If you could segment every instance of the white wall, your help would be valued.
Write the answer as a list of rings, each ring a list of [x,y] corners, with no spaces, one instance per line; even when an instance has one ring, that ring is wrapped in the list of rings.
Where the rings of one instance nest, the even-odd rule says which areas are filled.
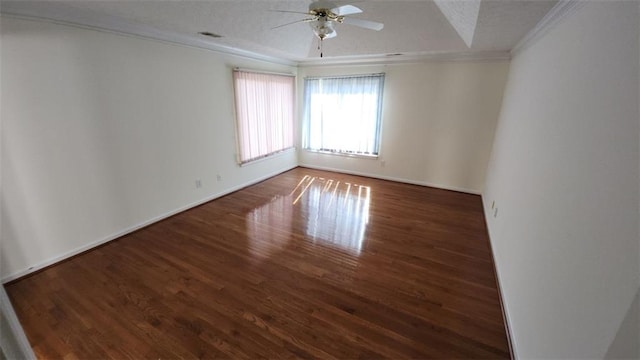
[[[42,22],[2,18],[1,110],[2,122],[1,156],[3,177],[1,208],[2,212],[1,277],[6,280],[111,238],[147,222],[241,186],[296,166],[297,160],[295,152],[243,167],[236,166],[231,70],[235,66],[277,71],[296,72],[295,68],[227,56],[208,51],[138,38]],[[195,189],[195,179],[202,179],[202,188]]]
[[[632,302],[640,281],[638,230],[639,141],[638,78],[638,6],[633,2],[589,2],[551,29],[542,37],[516,54],[512,61],[497,129],[483,197],[497,269],[512,332],[517,358],[602,358],[611,344]],[[497,218],[490,208],[494,199],[498,208]]]
[[[631,306],[627,312],[621,325],[618,330],[614,339],[609,347],[605,356],[606,359],[640,359],[640,291],[637,291]]]
[[[491,150],[495,125],[499,114],[502,96],[509,65],[506,61],[496,62],[436,62],[379,66],[303,67],[299,69],[300,98],[302,98],[304,76],[359,74],[386,72],[385,80],[380,158],[375,160],[317,153],[301,150],[299,154],[300,163],[305,166],[333,169],[365,175],[470,192],[479,193],[483,189],[486,169]]]
[[[6,281],[113,238],[176,211],[297,165],[296,154],[292,152],[280,157],[241,168],[236,165],[232,99],[231,68],[235,66],[294,72],[295,68],[244,59],[193,48],[62,25],[2,17],[2,108],[0,114],[5,120],[1,143],[3,170],[7,175],[1,201],[2,238],[0,276]],[[303,152],[299,154],[302,164],[472,192],[481,191],[508,67],[508,62],[466,63],[433,63],[376,67],[303,68],[303,74],[338,74],[381,71],[387,72],[380,161]],[[195,179],[202,179],[203,188],[195,189]]]

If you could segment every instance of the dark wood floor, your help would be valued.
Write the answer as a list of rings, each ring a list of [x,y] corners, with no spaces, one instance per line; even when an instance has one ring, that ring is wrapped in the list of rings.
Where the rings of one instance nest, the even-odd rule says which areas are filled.
[[[509,353],[483,215],[479,196],[347,175],[299,168],[170,218],[8,285],[7,290],[36,354],[42,358],[86,359],[109,358],[315,358],[508,358]]]

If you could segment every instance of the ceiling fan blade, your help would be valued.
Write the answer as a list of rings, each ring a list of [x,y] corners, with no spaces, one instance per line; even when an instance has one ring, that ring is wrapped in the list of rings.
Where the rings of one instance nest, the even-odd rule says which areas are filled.
[[[362,13],[362,10],[355,6],[351,5],[344,5],[331,9],[332,10],[330,11],[338,16],[342,16],[360,13]]]
[[[345,17],[342,22],[342,23],[355,26],[378,31],[383,29],[384,25],[385,24],[373,21],[366,20],[347,17]]]
[[[271,28],[272,30],[275,29],[298,23],[304,22],[308,22],[317,20],[317,18],[305,18],[307,19],[303,19],[288,23],[284,24]]]
[[[315,15],[314,13],[310,12],[291,11],[288,10],[267,10],[270,12],[290,13],[306,15]]]

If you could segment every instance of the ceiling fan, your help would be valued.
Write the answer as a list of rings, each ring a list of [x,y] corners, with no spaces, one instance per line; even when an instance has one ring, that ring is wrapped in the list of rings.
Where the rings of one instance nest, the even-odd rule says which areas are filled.
[[[303,12],[283,10],[273,10],[277,12],[302,14],[307,16],[306,18],[289,23],[274,27],[273,29],[279,28],[303,22],[308,22],[313,32],[319,39],[320,56],[322,57],[322,40],[335,37],[337,33],[335,29],[335,23],[342,23],[376,31],[383,30],[384,23],[349,17],[347,15],[362,13],[362,10],[355,6],[351,5],[344,5],[338,6],[334,3],[320,0],[310,3],[308,12]]]

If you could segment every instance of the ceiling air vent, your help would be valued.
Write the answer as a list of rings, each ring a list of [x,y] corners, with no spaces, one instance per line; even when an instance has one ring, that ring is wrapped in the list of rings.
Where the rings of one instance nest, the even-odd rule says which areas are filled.
[[[214,38],[221,38],[224,36],[215,33],[209,32],[203,31],[205,32],[199,32],[198,34],[209,37]]]

